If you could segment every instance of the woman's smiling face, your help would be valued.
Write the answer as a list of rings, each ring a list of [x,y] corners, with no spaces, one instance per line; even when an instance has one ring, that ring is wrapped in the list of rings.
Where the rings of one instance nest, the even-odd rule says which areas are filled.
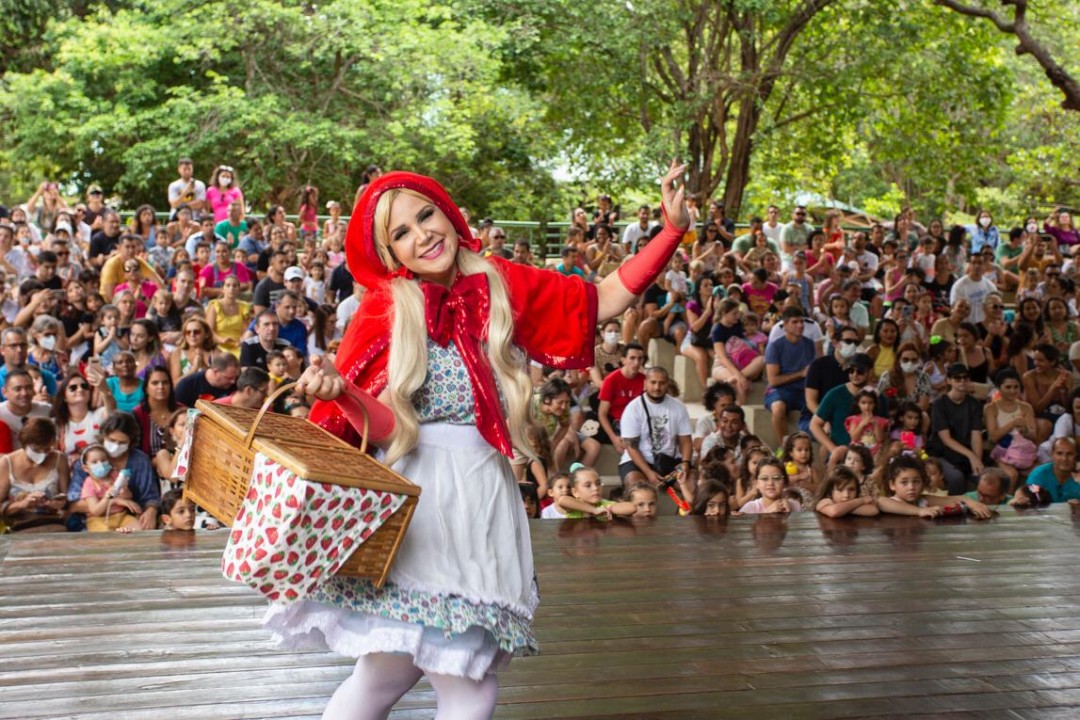
[[[396,260],[422,279],[448,286],[453,281],[456,271],[458,237],[453,225],[444,213],[426,198],[408,193],[400,193],[394,198],[389,212],[388,235],[388,245]]]

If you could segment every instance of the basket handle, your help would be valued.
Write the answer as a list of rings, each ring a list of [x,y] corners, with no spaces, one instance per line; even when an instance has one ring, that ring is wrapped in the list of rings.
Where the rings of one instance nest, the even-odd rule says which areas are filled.
[[[250,449],[261,421],[273,404],[279,397],[295,388],[298,382],[285,383],[266,398],[251,426],[245,438],[244,445],[245,449]],[[366,454],[370,420],[367,408],[361,403],[356,403],[360,408],[363,414],[363,421],[362,440],[360,451]]]

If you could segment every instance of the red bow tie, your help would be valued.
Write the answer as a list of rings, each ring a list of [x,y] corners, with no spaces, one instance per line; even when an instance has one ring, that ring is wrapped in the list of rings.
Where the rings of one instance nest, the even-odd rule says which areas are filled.
[[[513,454],[512,445],[492,372],[481,346],[487,338],[487,328],[490,311],[490,295],[487,277],[483,272],[470,275],[459,274],[449,290],[440,284],[425,282],[421,284],[424,292],[426,323],[429,337],[444,348],[453,340],[466,366],[473,388],[477,426],[483,437],[494,447],[509,458]]]

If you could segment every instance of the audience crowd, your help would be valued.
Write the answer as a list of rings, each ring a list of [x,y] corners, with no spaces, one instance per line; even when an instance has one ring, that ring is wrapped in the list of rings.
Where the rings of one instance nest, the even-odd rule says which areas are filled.
[[[1080,501],[1080,484],[1074,478],[1080,415],[1079,233],[1065,209],[1005,229],[983,210],[971,225],[920,224],[908,208],[887,223],[852,229],[835,210],[813,218],[806,207],[770,208],[741,232],[716,200],[701,212],[691,199],[692,227],[669,267],[622,318],[598,327],[594,367],[562,372],[533,363],[535,423],[512,465],[532,517],[653,516],[662,493],[689,515],[815,511],[831,516],[885,512],[931,517],[958,511],[986,518],[995,506]],[[343,209],[310,186],[298,193],[295,224],[279,204],[257,217],[249,212],[238,173],[228,165],[215,168],[207,184],[196,179],[192,161],[182,157],[166,195],[168,218],[144,204],[125,222],[93,184],[81,202],[68,202],[54,183],[43,183],[26,203],[0,205],[0,355],[0,522],[6,530],[133,530],[190,526],[191,507],[180,499],[176,452],[197,399],[256,408],[320,354],[330,360],[364,293],[345,266]],[[608,196],[599,196],[594,213],[578,207],[552,270],[598,283],[659,233],[660,211],[643,205],[626,224]],[[691,381],[703,388],[705,415],[693,422],[668,366],[646,364],[652,341],[685,358]],[[531,245],[485,219],[476,229],[486,254],[537,265]],[[286,392],[275,401],[273,411],[306,416],[306,399]],[[621,482],[606,481],[597,470],[606,452]]]

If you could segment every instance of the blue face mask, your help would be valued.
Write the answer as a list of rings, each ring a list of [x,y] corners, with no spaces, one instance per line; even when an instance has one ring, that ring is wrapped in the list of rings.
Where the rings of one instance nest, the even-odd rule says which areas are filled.
[[[89,467],[90,474],[95,478],[102,479],[108,476],[112,468],[111,464],[107,461],[103,461],[91,464]]]

